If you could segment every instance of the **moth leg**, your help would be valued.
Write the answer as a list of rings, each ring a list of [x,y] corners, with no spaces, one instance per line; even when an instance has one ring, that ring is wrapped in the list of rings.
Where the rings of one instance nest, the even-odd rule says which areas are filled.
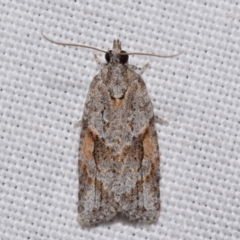
[[[98,67],[102,68],[107,65],[105,64],[107,63],[102,63],[98,58],[96,54],[94,54],[94,58],[96,63],[97,63]]]
[[[82,126],[82,121],[83,120],[79,119],[75,122],[74,123],[74,128],[77,128]]]
[[[165,118],[161,118],[157,116],[155,116],[155,123],[163,125],[168,125],[169,123],[169,121]]]
[[[148,63],[147,62],[144,66],[140,67],[139,67],[132,65],[128,64],[128,66],[131,70],[135,71],[136,70],[141,72],[139,73],[143,73],[149,66],[150,68],[150,64]]]

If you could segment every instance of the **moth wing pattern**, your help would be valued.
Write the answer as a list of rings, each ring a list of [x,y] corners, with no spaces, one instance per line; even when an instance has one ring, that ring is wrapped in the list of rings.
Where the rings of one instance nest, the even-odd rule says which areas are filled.
[[[155,128],[155,119],[152,104],[147,91],[146,86],[140,75],[130,69],[127,65],[119,64],[111,65],[112,64],[103,67],[101,71],[93,80],[90,86],[85,105],[82,120],[82,127],[80,136],[79,155],[79,200],[78,204],[79,220],[82,225],[89,225],[112,219],[115,215],[119,212],[126,216],[131,220],[135,220],[147,222],[154,221],[158,219],[160,211],[159,174],[159,150],[157,136]],[[124,88],[117,84],[119,81],[124,82]]]

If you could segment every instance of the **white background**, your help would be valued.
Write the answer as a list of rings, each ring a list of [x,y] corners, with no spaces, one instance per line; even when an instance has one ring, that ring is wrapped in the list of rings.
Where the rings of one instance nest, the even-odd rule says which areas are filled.
[[[240,238],[240,164],[239,160],[240,144],[240,30],[240,5],[238,1],[205,0],[167,1],[98,1],[94,0],[82,1],[12,1],[0,0],[0,17],[0,111],[1,115],[0,130],[0,239],[35,239],[63,239],[110,240],[114,239],[141,240],[178,239],[201,240],[236,240]],[[78,182],[77,169],[77,154],[80,129],[74,129],[72,123],[81,117],[85,99],[91,80],[99,71],[93,58],[94,51],[60,46],[49,43],[41,35],[41,31],[51,38],[63,42],[70,42],[89,45],[106,50],[112,49],[113,38],[120,38],[124,50],[169,55],[183,52],[180,57],[169,59],[161,59],[152,57],[130,56],[129,63],[141,66],[148,62],[152,65],[143,75],[157,115],[168,118],[170,126],[157,126],[161,155],[161,214],[157,224],[143,225],[117,218],[110,222],[91,228],[82,228],[77,221]],[[99,58],[104,62],[104,54],[98,53]]]

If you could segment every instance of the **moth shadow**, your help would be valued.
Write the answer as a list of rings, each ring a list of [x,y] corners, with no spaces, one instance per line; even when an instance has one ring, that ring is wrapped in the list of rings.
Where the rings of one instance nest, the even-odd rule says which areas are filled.
[[[106,222],[102,222],[95,224],[94,224],[90,226],[80,226],[84,229],[88,229],[88,230],[101,226],[106,227],[110,227],[116,224],[121,223],[124,225],[135,227],[144,227],[156,224],[157,222],[157,220],[149,223],[129,220],[129,218],[125,216],[120,213],[116,213],[118,214],[112,219]]]

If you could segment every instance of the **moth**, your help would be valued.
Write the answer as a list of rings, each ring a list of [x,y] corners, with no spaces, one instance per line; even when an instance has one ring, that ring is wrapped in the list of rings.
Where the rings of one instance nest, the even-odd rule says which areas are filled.
[[[160,213],[160,201],[159,182],[160,176],[159,161],[160,159],[158,141],[155,125],[156,122],[163,124],[167,121],[154,115],[153,106],[149,97],[146,86],[141,76],[137,71],[144,71],[148,64],[145,65],[141,68],[128,64],[129,55],[149,55],[159,57],[173,57],[179,55],[167,56],[162,56],[144,53],[127,53],[121,49],[121,44],[119,40],[114,40],[112,50],[105,51],[88,46],[76,44],[55,42],[43,35],[50,42],[66,46],[77,46],[93,49],[105,53],[106,63],[101,63],[95,54],[95,60],[102,70],[93,79],[90,85],[83,112],[82,119],[76,123],[81,126],[78,169],[79,175],[79,199],[78,204],[79,220],[82,225],[90,225],[109,220],[111,220],[118,212],[132,220],[147,222],[157,221]]]

